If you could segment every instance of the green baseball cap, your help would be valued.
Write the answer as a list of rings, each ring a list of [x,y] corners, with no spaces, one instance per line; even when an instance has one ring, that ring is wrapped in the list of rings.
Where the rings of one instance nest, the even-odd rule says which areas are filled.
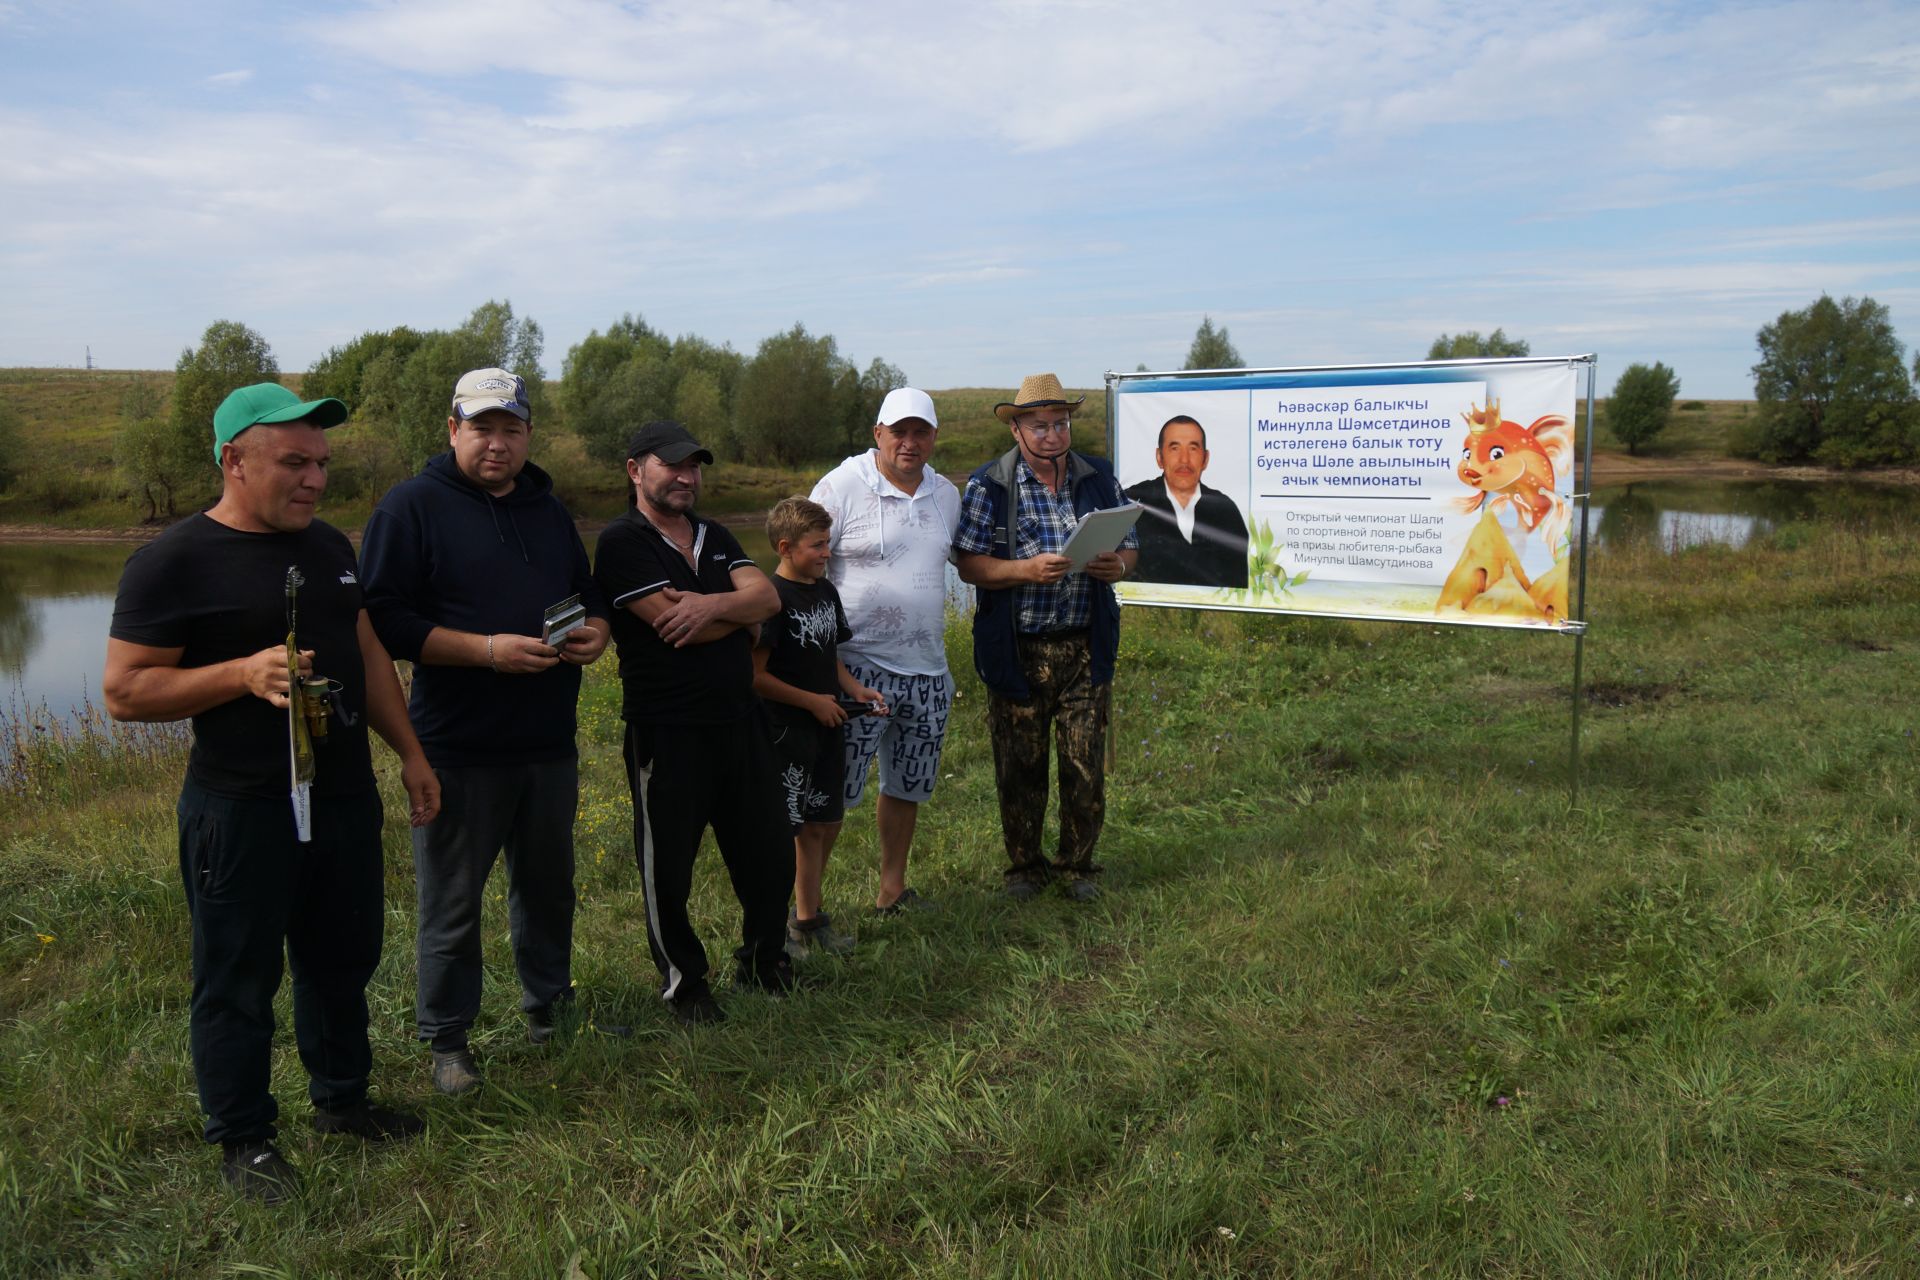
[[[214,414],[214,458],[219,461],[221,447],[252,426],[307,420],[323,429],[343,424],[350,414],[347,406],[338,399],[329,397],[303,402],[295,393],[278,383],[262,383],[236,389],[225,398]]]

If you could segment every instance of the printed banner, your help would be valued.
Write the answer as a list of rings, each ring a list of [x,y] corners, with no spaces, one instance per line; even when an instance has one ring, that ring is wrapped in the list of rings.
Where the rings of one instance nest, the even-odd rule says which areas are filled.
[[[1111,384],[1114,458],[1126,494],[1147,509],[1137,527],[1141,545],[1138,572],[1117,588],[1126,603],[1363,616],[1481,625],[1578,628],[1568,614],[1574,481],[1574,407],[1582,361],[1560,359],[1537,363],[1352,368],[1333,371],[1263,371],[1231,376],[1115,375]]]

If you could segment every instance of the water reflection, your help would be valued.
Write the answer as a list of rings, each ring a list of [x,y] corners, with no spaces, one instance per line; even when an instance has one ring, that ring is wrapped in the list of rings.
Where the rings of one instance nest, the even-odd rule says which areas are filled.
[[[34,609],[32,599],[23,588],[17,576],[0,565],[0,672],[17,677],[24,669],[30,654],[39,648],[42,630]]]
[[[1909,487],[1871,484],[1767,481],[1652,481],[1595,489],[1590,505],[1589,523],[1596,545],[1618,547],[1636,543],[1653,544],[1671,551],[1712,544],[1739,548],[1785,524],[1872,520],[1890,516],[1910,517],[1920,503],[1920,491]]]
[[[36,543],[0,543],[0,671],[13,682],[16,699],[31,705],[44,701],[56,715],[64,716],[90,698],[98,701],[98,684],[111,608],[111,597],[131,545]]]

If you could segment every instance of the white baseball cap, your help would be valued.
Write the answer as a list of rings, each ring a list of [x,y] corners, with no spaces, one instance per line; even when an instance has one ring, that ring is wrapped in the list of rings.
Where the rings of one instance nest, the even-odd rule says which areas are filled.
[[[457,381],[452,402],[452,412],[462,420],[470,420],[487,411],[504,409],[524,421],[530,421],[531,410],[524,381],[519,375],[500,368],[485,368],[467,372]]]
[[[937,431],[938,425],[934,404],[930,396],[923,391],[909,387],[893,389],[885,397],[878,413],[877,425],[891,427],[906,419],[913,418],[923,420]]]

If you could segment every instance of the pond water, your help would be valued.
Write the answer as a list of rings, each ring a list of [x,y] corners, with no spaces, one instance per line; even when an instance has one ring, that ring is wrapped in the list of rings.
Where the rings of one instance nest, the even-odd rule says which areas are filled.
[[[87,706],[100,707],[100,678],[114,590],[132,544],[77,544],[37,542],[0,542],[0,679],[6,682],[5,710],[16,718],[29,709],[45,708],[58,718],[68,719]]]
[[[1590,501],[1588,521],[1596,546],[1646,542],[1674,551],[1709,543],[1740,547],[1754,538],[1767,535],[1785,523],[1817,523],[1905,515],[1920,511],[1920,489],[1888,485],[1773,481],[1726,481],[1698,482],[1665,480],[1596,488]]]
[[[99,680],[114,591],[131,544],[67,544],[51,542],[0,542],[0,675],[10,690],[4,705],[14,715],[43,706],[54,718],[69,718],[88,705],[100,706]],[[1757,481],[1655,481],[1596,489],[1588,518],[1596,546],[1642,541],[1673,550],[1711,542],[1739,546],[1788,522],[1821,522],[1910,513],[1920,508],[1920,490],[1876,485]],[[756,528],[736,529],[745,548],[771,570],[772,557]],[[967,592],[950,573],[949,594],[959,604]]]

